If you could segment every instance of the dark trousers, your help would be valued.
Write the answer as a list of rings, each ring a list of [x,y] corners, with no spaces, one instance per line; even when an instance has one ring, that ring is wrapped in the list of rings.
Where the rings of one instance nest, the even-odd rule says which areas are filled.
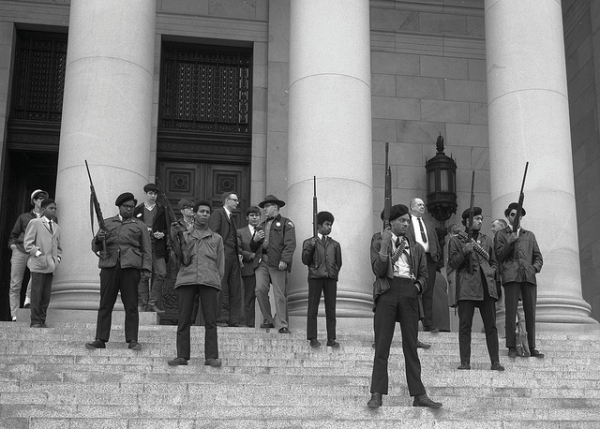
[[[504,283],[505,301],[505,312],[506,318],[505,322],[506,348],[516,348],[516,319],[519,297],[521,296],[526,325],[529,348],[531,350],[536,348],[535,343],[535,327],[537,294],[537,289],[534,284],[526,282],[520,283],[514,282]]]
[[[31,283],[31,321],[30,326],[41,324],[45,324],[47,311],[51,296],[51,290],[53,278],[53,273],[42,273],[32,272],[31,275],[32,282]]]
[[[324,297],[325,312],[326,316],[327,340],[336,340],[336,305],[337,281],[329,278],[323,278],[321,279],[308,279],[308,292],[307,329],[307,339],[317,339],[317,323],[318,309],[322,293]]]
[[[422,296],[423,305],[424,317],[422,322],[424,327],[429,327],[433,326],[433,303],[434,289],[436,278],[436,263],[431,257],[430,253],[426,253],[427,263],[428,278],[427,287]]]
[[[138,307],[138,285],[140,277],[140,271],[135,268],[128,268],[122,269],[120,265],[120,261],[117,261],[117,266],[110,268],[103,268],[100,272],[100,306],[98,312],[97,323],[96,338],[106,342],[109,340],[112,320],[112,313],[119,291],[121,292],[121,299],[125,309],[125,337],[127,342],[134,340],[138,341],[139,318]]]
[[[221,284],[221,290],[218,294],[219,304],[219,312],[217,315],[217,321],[221,323],[227,323],[231,325],[239,323],[241,308],[241,279],[239,261],[237,254],[225,251],[225,260],[224,275]]]
[[[202,285],[185,285],[177,287],[179,311],[179,318],[177,332],[177,357],[190,360],[190,327],[192,323],[191,317],[194,303],[198,294],[205,324],[205,338],[204,343],[205,359],[218,359],[218,347],[216,317],[217,301],[218,290],[213,287]]]
[[[471,346],[471,334],[475,307],[479,308],[485,330],[487,347],[490,358],[492,364],[499,361],[499,353],[498,336],[496,324],[496,311],[495,300],[491,298],[485,286],[484,287],[484,297],[483,301],[464,300],[458,301],[459,329],[459,346],[461,363],[470,364]]]
[[[375,340],[375,353],[370,393],[377,392],[383,394],[388,394],[388,360],[396,322],[400,322],[402,338],[402,345],[405,362],[406,377],[410,395],[414,396],[426,393],[421,380],[421,366],[417,351],[418,311],[417,290],[412,280],[396,277],[390,281],[390,289],[377,298],[374,320]]]
[[[242,277],[244,288],[244,309],[245,319],[244,324],[249,327],[255,327],[255,312],[256,294],[255,296],[256,278],[254,273],[250,276],[246,276]]]

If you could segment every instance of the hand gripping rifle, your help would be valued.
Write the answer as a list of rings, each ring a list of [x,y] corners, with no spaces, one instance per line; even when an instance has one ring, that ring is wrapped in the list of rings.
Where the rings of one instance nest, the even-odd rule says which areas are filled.
[[[391,169],[388,164],[389,144],[390,143],[386,142],[385,147],[385,177],[384,200],[383,228],[389,227],[389,220],[392,202],[392,197],[391,174]]]
[[[318,211],[317,206],[317,201],[316,180],[316,176],[313,176],[314,193],[313,196],[313,237],[317,237],[318,236],[317,215]]]
[[[472,172],[472,177],[470,202],[469,217],[467,225],[468,233],[468,243],[472,242],[473,237],[473,233],[472,226],[473,228],[474,208],[474,187],[475,171]],[[472,259],[472,253],[470,253],[467,261],[467,271],[469,274],[473,274]]]
[[[97,196],[92,180],[87,160],[85,162],[86,168],[90,183],[90,216],[92,232],[94,235],[94,222],[93,220],[95,212],[100,230],[106,231],[106,227]],[[102,242],[103,249],[100,254],[100,256],[106,255],[106,241],[105,238]]]
[[[157,176],[156,180],[156,184],[159,190],[160,195],[164,202],[166,221],[168,228],[166,239],[170,253],[175,256],[174,260],[178,262],[182,261],[182,252],[181,245],[183,242],[183,235],[182,231],[178,229],[174,238],[171,232],[172,224],[178,222],[171,204],[161,185],[159,178]]]

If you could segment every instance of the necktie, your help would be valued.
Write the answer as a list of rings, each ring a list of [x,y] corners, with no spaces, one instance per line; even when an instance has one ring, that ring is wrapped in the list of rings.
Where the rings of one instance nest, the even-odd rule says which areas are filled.
[[[53,233],[52,221],[49,221],[49,229],[51,233],[52,235]]]
[[[323,245],[326,245],[327,241],[327,236],[323,235],[322,238]]]
[[[421,234],[422,239],[424,243],[427,243],[427,236],[424,229],[424,226],[420,217],[419,216],[418,220],[420,228]]]

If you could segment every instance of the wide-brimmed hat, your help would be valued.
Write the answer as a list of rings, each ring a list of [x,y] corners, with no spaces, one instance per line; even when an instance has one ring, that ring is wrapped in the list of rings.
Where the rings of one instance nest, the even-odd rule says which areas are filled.
[[[268,195],[260,204],[259,202],[259,207],[263,209],[266,204],[277,204],[279,208],[283,207],[286,203],[273,195]]]

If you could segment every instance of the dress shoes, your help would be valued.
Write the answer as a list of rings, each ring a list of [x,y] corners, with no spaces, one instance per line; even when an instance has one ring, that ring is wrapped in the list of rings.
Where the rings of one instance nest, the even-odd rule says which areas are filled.
[[[340,344],[333,339],[329,339],[326,345],[335,349],[339,348]]]
[[[174,359],[168,361],[168,365],[171,366],[188,365],[188,359],[178,357]]]
[[[30,298],[25,297],[24,304],[23,308],[30,308],[31,306],[30,301],[31,303]]]
[[[215,324],[219,327],[228,327],[228,324],[224,322],[218,322]]]
[[[373,392],[370,399],[366,405],[370,408],[378,408],[382,406],[382,395],[381,393]]]
[[[516,348],[512,347],[510,347],[508,351],[508,357],[511,358],[516,358],[518,355]]]
[[[461,370],[470,370],[471,368],[470,364],[468,363],[461,363],[459,367],[456,369]]]
[[[531,349],[530,353],[530,357],[540,358],[544,358],[545,355],[541,353],[536,349]]]
[[[291,333],[289,329],[287,327],[284,327],[280,328],[278,332],[282,334],[287,334]]]
[[[12,321],[15,322],[17,321],[17,317],[16,316],[12,316]]]
[[[260,325],[260,328],[265,329],[274,328],[274,324],[266,321]]]
[[[439,333],[439,328],[434,326],[426,326],[428,327],[424,327],[424,331],[432,333],[432,334]]]
[[[503,371],[505,370],[504,366],[503,366],[498,362],[496,362],[491,365],[491,370],[498,371]]]
[[[46,325],[42,323],[37,323],[39,324],[34,324],[29,327],[33,328],[44,328],[48,327]]]
[[[204,364],[207,366],[217,367],[221,367],[222,363],[221,359],[206,359]]]
[[[317,348],[321,346],[321,344],[318,340],[313,338],[314,339],[310,339],[310,346],[314,348]]]
[[[417,340],[417,348],[427,349],[431,348],[431,345],[429,344],[424,343],[419,340]]]
[[[135,340],[131,340],[128,345],[128,347],[129,349],[138,351],[142,350],[142,346]]]
[[[232,327],[237,328],[243,326],[238,323],[233,323],[231,324],[226,325],[229,327]]]
[[[97,339],[90,343],[86,343],[85,346],[88,349],[93,350],[102,348],[102,349],[106,348],[105,343],[104,341]]]
[[[413,406],[417,407],[421,407],[438,408],[442,407],[442,403],[432,401],[426,394],[422,394],[414,397]]]
[[[154,312],[160,314],[165,313],[165,311],[160,309],[156,304],[151,304],[153,305],[148,304],[146,308],[146,311],[150,312]]]

